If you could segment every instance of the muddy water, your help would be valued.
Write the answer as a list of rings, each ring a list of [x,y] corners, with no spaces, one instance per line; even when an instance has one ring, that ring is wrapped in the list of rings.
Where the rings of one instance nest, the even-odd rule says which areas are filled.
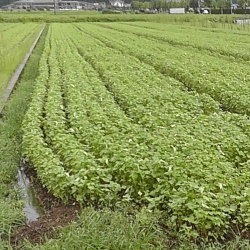
[[[29,179],[25,173],[23,167],[21,167],[18,171],[18,177],[17,175],[18,181],[18,187],[19,187],[21,191],[21,195],[24,202],[24,208],[23,210],[26,216],[26,219],[27,223],[34,221],[35,221],[44,213],[41,207],[40,205],[39,207],[39,202],[35,195],[35,193],[30,183]]]

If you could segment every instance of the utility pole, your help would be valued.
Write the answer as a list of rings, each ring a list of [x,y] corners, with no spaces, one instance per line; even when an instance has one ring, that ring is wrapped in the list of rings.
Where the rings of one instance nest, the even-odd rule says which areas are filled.
[[[201,13],[201,2],[202,1],[198,0],[198,11],[200,15]]]
[[[54,14],[56,14],[56,0],[54,0]]]

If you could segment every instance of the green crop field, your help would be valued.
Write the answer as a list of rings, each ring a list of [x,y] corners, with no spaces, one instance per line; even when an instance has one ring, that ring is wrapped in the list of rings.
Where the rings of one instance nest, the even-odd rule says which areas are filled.
[[[21,62],[27,52],[36,38],[38,34],[41,29],[42,25],[34,23],[26,24],[16,24],[18,23],[12,24],[5,23],[0,25],[0,97],[6,87],[9,80],[11,76],[17,67]]]
[[[214,35],[216,47],[208,43],[209,32],[203,36],[204,31],[181,31],[182,27],[165,26],[159,25],[153,30],[119,23],[117,24],[76,24],[52,24],[50,28],[40,66],[40,74],[36,82],[36,87],[32,103],[24,121],[24,146],[25,154],[35,167],[44,184],[57,196],[64,198],[71,195],[79,201],[112,204],[121,200],[138,202],[151,208],[159,208],[168,211],[174,224],[191,225],[204,235],[213,229],[220,234],[230,226],[231,218],[246,225],[250,222],[249,211],[249,166],[250,141],[249,136],[249,120],[244,114],[249,115],[250,107],[249,99],[250,88],[246,62],[249,56],[249,37],[243,37],[241,43],[247,44],[239,51],[235,45],[237,36],[231,35],[230,43],[225,45],[226,34]],[[197,41],[192,39],[196,32]]]
[[[26,241],[23,246],[29,249],[76,249],[124,249],[182,249],[201,248],[218,249],[226,246],[230,249],[248,249],[249,245],[243,239],[249,239],[250,214],[250,34],[248,30],[220,26],[216,27],[169,22],[137,21],[136,22],[99,22],[51,23],[47,25],[35,73],[28,78],[34,90],[29,90],[30,100],[19,122],[22,136],[22,158],[36,171],[38,178],[50,193],[66,202],[74,201],[81,204],[86,214],[81,216],[79,224],[73,224],[43,245],[33,245]],[[10,35],[5,40],[10,42],[15,30],[29,28],[26,35],[22,33],[23,37],[32,37],[28,41],[34,40],[42,26],[34,24],[5,24],[0,28],[1,33]],[[105,217],[114,228],[106,228],[105,221],[98,219]],[[125,219],[131,212],[136,217],[132,221]],[[27,49],[27,44],[15,41],[9,48],[20,43]],[[125,217],[122,208],[132,210]],[[240,237],[240,243],[227,243]],[[97,211],[88,206],[101,209],[100,218]],[[90,220],[96,227],[88,225],[88,214]],[[122,223],[126,230],[119,229]],[[121,241],[113,239],[121,237]],[[19,41],[25,40],[20,36]]]

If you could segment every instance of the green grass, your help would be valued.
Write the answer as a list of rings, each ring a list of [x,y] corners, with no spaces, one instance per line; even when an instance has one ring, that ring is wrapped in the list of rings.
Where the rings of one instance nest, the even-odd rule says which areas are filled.
[[[17,24],[14,28],[12,24],[6,24],[5,31],[1,32],[0,37],[0,105],[1,103],[1,97],[5,90],[12,75],[18,67],[24,58],[29,49],[37,37],[39,33],[43,26],[35,23],[31,23],[29,24]]]
[[[35,246],[28,243],[24,244],[26,249],[118,249],[163,249],[165,245],[165,238],[162,230],[158,230],[156,222],[158,218],[147,218],[144,220],[140,218],[139,214],[135,217],[127,215],[124,210],[122,211],[112,211],[108,209],[104,209],[100,211],[96,211],[92,208],[84,208],[79,221],[73,223],[69,226],[63,228],[60,232],[56,234],[54,239],[48,240],[44,245],[38,246],[40,245]]]
[[[239,237],[232,241],[225,243],[213,242],[191,242],[180,233],[177,232],[172,228],[170,222],[168,229],[161,227],[158,223],[160,214],[149,212],[143,209],[141,212],[129,211],[132,208],[117,209],[114,211],[107,209],[97,211],[92,208],[87,208],[83,209],[78,221],[56,231],[51,239],[47,239],[44,244],[32,244],[24,239],[22,246],[22,249],[52,250],[58,250],[65,249],[69,250],[78,249],[96,249],[125,250],[154,249],[158,250],[163,249],[181,249],[185,250],[198,249],[229,249],[233,250],[240,249],[250,249],[249,241],[244,240]]]
[[[38,75],[38,65],[41,52],[43,49],[45,35],[43,36],[34,51],[21,77],[21,79],[11,97],[4,111],[3,116],[0,120],[0,198],[0,250],[7,243],[2,240],[7,239],[12,229],[21,224],[23,224],[25,219],[22,211],[23,207],[22,201],[20,199],[19,192],[13,188],[16,184],[16,177],[21,155],[21,126],[24,115],[30,102],[32,91],[34,87],[33,80]]]

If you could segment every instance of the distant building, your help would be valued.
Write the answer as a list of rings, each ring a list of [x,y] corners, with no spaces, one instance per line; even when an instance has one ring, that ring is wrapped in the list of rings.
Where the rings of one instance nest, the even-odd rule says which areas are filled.
[[[92,10],[105,9],[106,7],[106,3],[104,2],[95,3],[87,2],[79,1],[80,6],[82,6],[82,9],[88,10]]]
[[[106,2],[99,2],[98,5],[99,3],[99,8],[104,9],[106,8]]]
[[[82,5],[82,9],[88,10],[92,10],[95,9],[94,3],[80,1],[79,3],[81,7]]]
[[[82,8],[79,3],[79,1],[66,1],[62,0],[64,1],[59,1],[58,4],[59,9],[66,10],[77,10],[82,9]]]
[[[236,3],[237,4],[233,4],[232,3],[231,8],[236,9],[237,9],[239,5]]]
[[[125,3],[124,6],[126,8],[131,8],[131,4],[129,3]]]
[[[96,9],[105,9],[106,7],[106,2],[97,2],[99,3],[94,3],[95,10]]]
[[[125,6],[125,2],[122,0],[109,0],[109,3],[110,7],[119,8],[121,8]]]
[[[54,5],[56,2],[56,7],[57,9],[70,10],[76,10],[81,9],[79,2],[80,1],[68,1],[56,0],[54,3],[54,0],[21,0],[14,2],[8,6],[4,6],[5,9],[9,9],[30,10],[47,10],[54,9]]]
[[[170,14],[185,14],[185,8],[170,8],[169,11]]]

